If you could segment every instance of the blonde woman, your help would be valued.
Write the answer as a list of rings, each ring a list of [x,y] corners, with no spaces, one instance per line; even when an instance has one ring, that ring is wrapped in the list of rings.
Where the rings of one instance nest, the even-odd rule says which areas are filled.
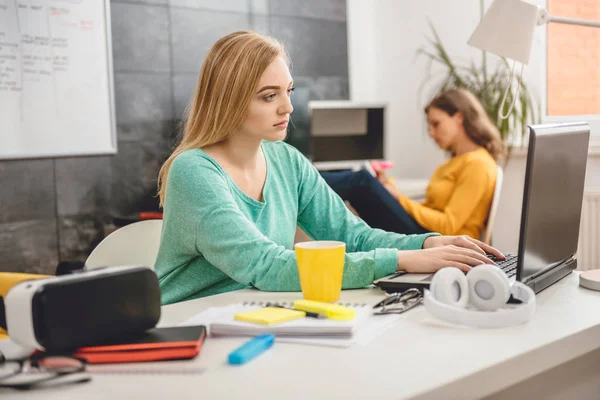
[[[371,284],[373,280],[400,270],[411,272],[433,272],[442,267],[455,266],[465,270],[488,261],[485,251],[503,258],[501,253],[479,241],[462,237],[445,237],[437,234],[401,235],[371,228],[348,211],[342,200],[329,188],[309,161],[292,147],[283,142],[292,109],[290,97],[294,89],[287,56],[282,46],[274,39],[245,31],[228,34],[215,43],[203,62],[195,94],[190,105],[182,140],[159,172],[159,194],[164,216],[161,244],[155,266],[160,282],[163,303],[167,304],[249,287],[267,291],[301,291],[293,246],[295,229],[298,224],[313,238],[344,241],[347,246],[343,282],[343,288],[358,288]]]
[[[488,216],[497,177],[497,161],[505,155],[498,130],[491,122],[482,105],[468,90],[455,89],[439,94],[425,108],[429,129],[429,135],[441,149],[450,153],[452,157],[437,168],[430,180],[424,202],[417,202],[407,197],[383,171],[377,171],[377,179],[366,171],[321,173],[325,180],[344,200],[348,200],[364,221],[373,227],[404,234],[420,234],[430,232],[438,232],[444,235],[467,235],[474,238],[479,238]]]

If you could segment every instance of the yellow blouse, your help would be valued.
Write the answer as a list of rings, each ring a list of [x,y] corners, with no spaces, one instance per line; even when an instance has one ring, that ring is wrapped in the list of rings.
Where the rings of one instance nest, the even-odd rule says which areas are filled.
[[[497,174],[497,165],[492,156],[483,148],[475,150],[452,158],[436,169],[428,185],[424,202],[420,203],[402,195],[398,199],[400,203],[411,216],[425,229],[445,235],[460,235],[465,234],[478,239],[486,221],[493,196]]]

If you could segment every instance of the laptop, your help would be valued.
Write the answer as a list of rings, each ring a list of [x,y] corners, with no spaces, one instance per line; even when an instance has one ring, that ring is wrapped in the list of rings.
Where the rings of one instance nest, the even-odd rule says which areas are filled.
[[[576,252],[577,252],[590,132],[589,126],[585,123],[538,124],[530,126],[529,144],[527,157],[520,229],[518,254],[505,254],[507,259],[502,261],[493,259],[499,267],[505,271],[512,282],[516,280],[528,285],[537,293],[571,273],[577,266]],[[428,289],[433,274],[409,274],[402,271],[374,281],[374,284],[387,292],[403,291],[409,288]]]

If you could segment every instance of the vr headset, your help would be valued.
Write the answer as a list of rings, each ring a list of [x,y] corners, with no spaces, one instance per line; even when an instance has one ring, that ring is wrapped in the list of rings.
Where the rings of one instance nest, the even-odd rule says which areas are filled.
[[[49,278],[24,281],[12,287],[8,292],[5,299],[6,327],[10,338],[21,346],[49,351],[67,351],[128,335],[142,332],[155,326],[160,318],[160,291],[157,276],[151,268],[143,266],[116,266],[102,268]]]

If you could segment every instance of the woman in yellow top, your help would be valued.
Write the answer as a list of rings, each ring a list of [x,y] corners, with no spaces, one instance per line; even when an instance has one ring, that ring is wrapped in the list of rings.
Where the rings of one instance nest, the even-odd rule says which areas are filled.
[[[328,172],[321,174],[327,182],[344,200],[348,200],[362,218],[373,227],[405,234],[436,232],[446,235],[466,235],[478,239],[487,219],[494,191],[497,173],[496,161],[502,158],[504,153],[497,128],[492,124],[480,102],[469,92],[463,89],[455,89],[440,94],[425,107],[429,128],[428,133],[441,149],[448,151],[451,155],[450,159],[437,168],[429,183],[424,202],[420,203],[403,196],[391,179],[385,176],[384,171],[377,171],[377,180],[365,170],[356,172]]]

